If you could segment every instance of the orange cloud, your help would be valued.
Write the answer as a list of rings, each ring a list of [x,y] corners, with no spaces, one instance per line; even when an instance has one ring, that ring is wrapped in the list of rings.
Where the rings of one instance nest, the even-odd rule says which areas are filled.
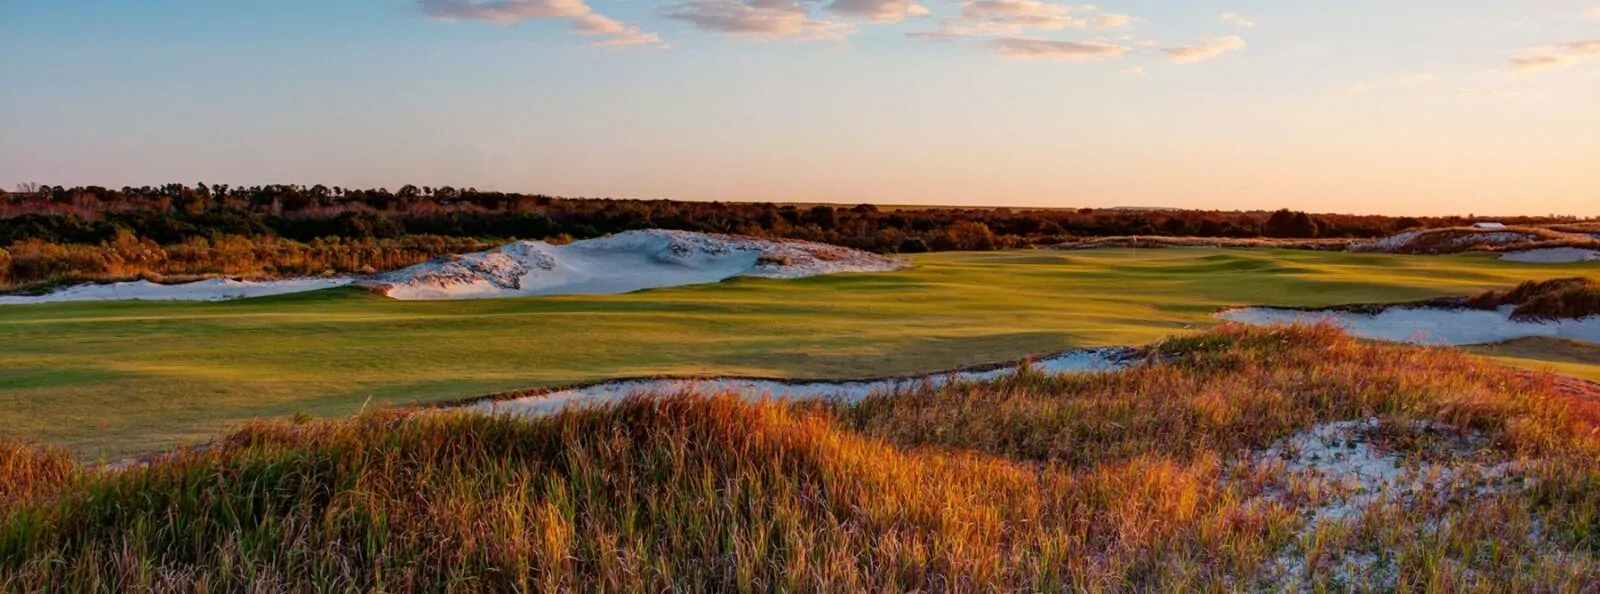
[[[1205,38],[1201,39],[1199,44],[1165,49],[1163,51],[1166,55],[1167,60],[1175,64],[1191,64],[1214,59],[1228,52],[1242,50],[1247,47],[1245,40],[1237,36],[1223,36],[1225,37]]]
[[[1118,58],[1132,50],[1128,47],[1100,41],[1057,41],[1028,38],[1007,37],[990,40],[988,46],[1003,57],[1026,60],[1039,59],[1064,60],[1100,60]]]
[[[426,17],[448,21],[479,21],[507,25],[534,19],[558,19],[568,21],[575,32],[585,35],[608,37],[592,44],[597,47],[617,47],[631,45],[662,45],[661,39],[655,33],[644,33],[637,26],[620,22],[595,12],[584,0],[509,0],[487,1],[461,0],[419,0],[417,7]]]

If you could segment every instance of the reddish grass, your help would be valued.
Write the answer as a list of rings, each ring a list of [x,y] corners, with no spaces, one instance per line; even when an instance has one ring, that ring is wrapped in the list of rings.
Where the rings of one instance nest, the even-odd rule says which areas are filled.
[[[1600,444],[1591,408],[1547,378],[1511,371],[1454,350],[1360,343],[1331,328],[1224,328],[1159,344],[1153,361],[1111,374],[1050,376],[1028,372],[1009,379],[876,395],[857,405],[751,403],[729,396],[678,395],[530,420],[396,410],[309,424],[258,422],[207,448],[122,472],[70,471],[49,453],[12,447],[0,484],[33,485],[16,505],[0,508],[0,590],[522,590],[1085,591],[1273,589],[1294,578],[1311,589],[1576,590],[1600,578]],[[1516,463],[1528,486],[1478,497],[1383,505],[1345,525],[1309,526],[1295,500],[1270,497],[1278,484],[1313,494],[1316,487],[1245,464],[1252,452],[1323,422],[1383,418],[1392,443],[1408,443],[1400,429],[1424,420],[1484,439],[1486,457]],[[1351,584],[1334,562],[1378,548],[1394,575]]]
[[[213,240],[195,237],[181,244],[163,246],[125,233],[101,245],[60,245],[39,241],[21,242],[0,250],[0,291],[45,289],[56,284],[123,281],[143,278],[160,282],[179,282],[219,276],[265,279],[340,273],[359,274],[390,270],[421,263],[441,254],[481,251],[493,245],[478,240],[432,236],[412,236],[395,240],[365,240],[321,239],[306,243],[270,238],[223,237]]]

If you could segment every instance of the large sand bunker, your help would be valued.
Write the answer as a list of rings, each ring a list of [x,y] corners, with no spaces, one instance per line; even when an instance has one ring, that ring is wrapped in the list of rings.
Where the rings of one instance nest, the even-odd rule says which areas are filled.
[[[851,272],[885,272],[907,267],[904,262],[871,253],[814,242],[772,240],[677,231],[644,230],[560,245],[534,241],[517,242],[494,250],[440,259],[384,275],[373,284],[386,295],[401,300],[457,299],[560,294],[615,294],[653,288],[711,283],[737,276],[792,278]]]
[[[504,414],[533,417],[554,414],[566,408],[611,404],[632,396],[658,396],[685,393],[718,394],[738,394],[751,400],[820,400],[848,403],[858,402],[869,395],[925,385],[938,386],[953,382],[991,381],[1016,373],[1019,365],[1008,365],[979,370],[963,370],[938,374],[855,381],[793,381],[727,377],[705,378],[654,378],[618,380],[571,388],[549,391],[512,399],[488,399],[466,406],[466,410],[488,414]],[[1034,371],[1051,374],[1114,371],[1136,361],[1135,351],[1124,348],[1105,348],[1072,351],[1032,361],[1028,365]]]
[[[1556,247],[1508,252],[1501,255],[1500,260],[1524,263],[1572,263],[1596,261],[1600,261],[1600,251],[1573,247]]]
[[[1491,343],[1527,337],[1558,337],[1600,344],[1600,316],[1542,321],[1523,321],[1511,319],[1515,307],[1508,305],[1492,310],[1461,308],[1393,306],[1376,313],[1332,310],[1312,311],[1258,307],[1227,310],[1218,314],[1221,319],[1256,325],[1331,322],[1359,337],[1408,343],[1462,345]]]

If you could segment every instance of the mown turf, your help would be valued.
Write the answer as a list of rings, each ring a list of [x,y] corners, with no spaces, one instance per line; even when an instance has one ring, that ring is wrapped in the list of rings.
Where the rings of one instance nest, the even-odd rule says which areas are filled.
[[[254,417],[352,414],[365,404],[386,405],[455,399],[499,391],[643,374],[733,374],[808,377],[874,376],[923,372],[1083,346],[1145,344],[1175,332],[1214,324],[1209,313],[1220,307],[1255,304],[1315,306],[1473,294],[1530,280],[1592,274],[1596,265],[1507,264],[1486,256],[1419,257],[1275,250],[1116,249],[1078,252],[1035,251],[931,254],[914,258],[917,268],[903,272],[783,281],[751,279],[618,296],[576,296],[448,302],[398,302],[351,289],[224,303],[98,303],[0,307],[0,434],[68,446],[82,458],[110,458],[204,438]]]
[[[1455,350],[1357,342],[1331,328],[1261,329],[1231,326],[1166,342],[1152,361],[1114,374],[1054,376],[1026,372],[1000,381],[878,395],[852,407],[764,404],[698,395],[634,401],[529,421],[461,414],[375,412],[336,422],[254,424],[210,448],[123,472],[62,468],[63,456],[0,446],[0,485],[24,485],[0,500],[0,590],[97,591],[1075,591],[1581,591],[1600,578],[1600,445],[1595,432],[1600,404],[1562,392],[1546,379],[1522,375]],[[1313,519],[1343,487],[1254,457],[1262,448],[1322,423],[1381,418],[1380,444],[1410,465],[1428,459],[1432,440],[1478,437],[1477,468],[1503,467],[1507,480],[1423,478],[1420,496],[1390,493],[1340,518]]]
[[[1547,368],[1556,372],[1600,383],[1600,345],[1565,339],[1545,337],[1529,337],[1496,344],[1465,347],[1465,350],[1499,360],[1504,363],[1530,369],[1540,369]]]

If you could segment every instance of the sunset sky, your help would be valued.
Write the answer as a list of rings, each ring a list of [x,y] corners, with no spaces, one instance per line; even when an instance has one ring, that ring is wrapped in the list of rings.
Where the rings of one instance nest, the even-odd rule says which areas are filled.
[[[1315,211],[1399,214],[1600,214],[1600,0],[1182,0],[1109,0],[1094,6],[1033,0],[261,0],[0,0],[0,184],[139,185],[173,182],[328,184],[350,186],[448,185],[563,195],[713,200],[1041,206],[1161,206],[1214,209],[1295,208]]]

